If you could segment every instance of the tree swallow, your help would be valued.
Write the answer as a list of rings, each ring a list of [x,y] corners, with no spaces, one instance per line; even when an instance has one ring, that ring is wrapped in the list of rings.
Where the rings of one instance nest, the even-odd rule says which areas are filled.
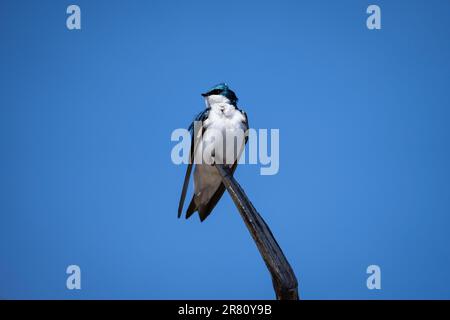
[[[229,133],[237,132],[246,133],[248,129],[248,121],[246,113],[237,107],[238,97],[224,82],[215,86],[207,92],[202,94],[205,100],[206,109],[199,113],[189,127],[191,134],[191,143],[190,160],[187,169],[180,199],[177,217],[181,216],[193,164],[195,161],[194,180],[194,194],[186,213],[186,219],[190,217],[194,212],[198,211],[201,222],[206,219],[222,196],[225,190],[221,177],[213,165],[215,163],[222,163],[231,167],[233,173],[236,169],[238,160],[247,141],[247,134],[237,135],[232,139],[227,139]],[[217,138],[218,131],[223,138],[220,142]],[[205,149],[213,151],[205,154]]]

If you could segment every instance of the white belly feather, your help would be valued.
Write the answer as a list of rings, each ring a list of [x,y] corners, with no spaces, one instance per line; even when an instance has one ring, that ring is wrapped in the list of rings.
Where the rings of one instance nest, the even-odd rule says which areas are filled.
[[[244,115],[232,105],[225,103],[218,103],[211,106],[208,118],[204,121],[203,126],[204,127],[202,139],[198,143],[196,151],[196,159],[202,159],[202,164],[196,164],[194,172],[194,191],[197,197],[198,204],[208,202],[215,192],[221,183],[221,178],[215,167],[211,165],[214,161],[232,166],[235,161],[238,160],[245,145],[245,136],[243,135],[247,129]],[[232,141],[235,139],[225,139],[229,135],[236,135],[238,141]],[[218,132],[223,138],[221,143],[218,139]],[[215,151],[211,155],[211,150]]]

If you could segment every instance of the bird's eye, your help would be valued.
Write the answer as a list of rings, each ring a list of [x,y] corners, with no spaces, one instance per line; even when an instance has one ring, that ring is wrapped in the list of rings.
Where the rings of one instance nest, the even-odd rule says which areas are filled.
[[[213,89],[215,90],[211,90],[209,93],[209,95],[218,95],[222,92],[221,91],[220,89]]]

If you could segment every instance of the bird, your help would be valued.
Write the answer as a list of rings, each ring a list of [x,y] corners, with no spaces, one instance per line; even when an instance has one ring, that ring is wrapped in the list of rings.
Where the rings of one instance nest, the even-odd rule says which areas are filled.
[[[225,188],[220,175],[213,163],[222,163],[230,168],[233,174],[236,169],[238,160],[248,140],[247,132],[249,127],[247,114],[237,106],[238,99],[234,91],[224,82],[216,85],[206,92],[201,94],[205,101],[206,108],[197,115],[189,127],[191,138],[190,159],[186,172],[179,203],[178,212],[178,218],[182,216],[183,207],[193,166],[195,166],[194,173],[194,193],[186,212],[186,220],[197,211],[201,222],[207,218],[223,195]],[[227,132],[239,132],[245,133],[232,139],[227,139]],[[219,142],[217,138],[219,137],[218,132],[225,138]],[[208,148],[211,152],[205,152]]]

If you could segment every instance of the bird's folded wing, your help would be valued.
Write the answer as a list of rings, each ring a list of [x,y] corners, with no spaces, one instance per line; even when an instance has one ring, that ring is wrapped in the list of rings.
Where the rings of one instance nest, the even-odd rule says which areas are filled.
[[[198,121],[202,123],[207,119],[209,113],[209,109],[205,109],[205,110],[199,113],[189,127],[191,134],[191,139],[190,160],[186,172],[184,181],[178,209],[178,218],[182,217],[181,216],[184,203],[189,183],[189,181],[193,165],[195,152],[198,142],[200,141],[203,128],[202,124],[198,133],[195,132],[195,122]]]

